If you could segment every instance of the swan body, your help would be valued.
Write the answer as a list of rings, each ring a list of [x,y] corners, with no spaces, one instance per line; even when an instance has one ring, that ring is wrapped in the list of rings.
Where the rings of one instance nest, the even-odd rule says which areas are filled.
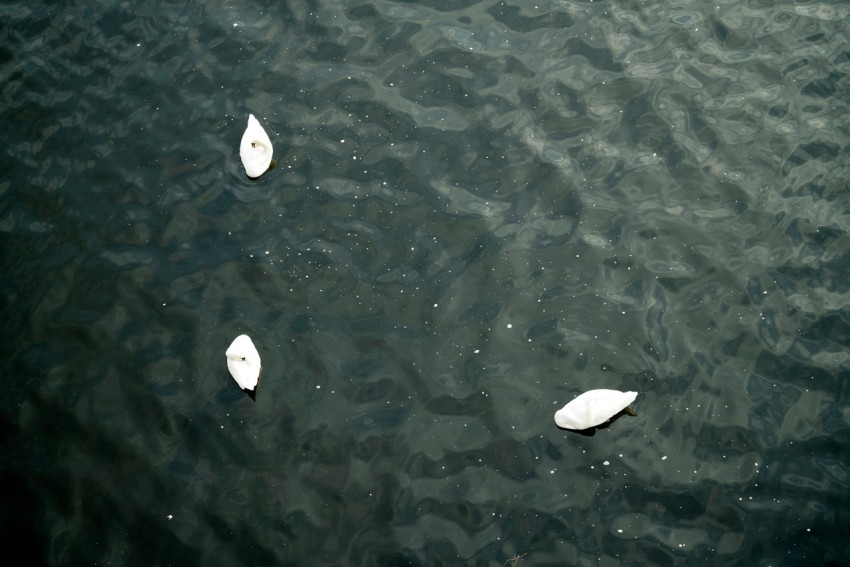
[[[597,426],[605,422],[615,415],[629,406],[637,397],[637,392],[622,392],[617,390],[601,389],[596,389],[581,394],[555,413],[554,419],[557,426],[562,428],[574,430],[582,430]]]
[[[257,178],[267,171],[272,161],[273,149],[271,141],[263,128],[253,114],[249,114],[247,127],[242,137],[240,145],[240,156],[247,175],[252,178]]]
[[[253,392],[257,386],[261,369],[261,362],[259,354],[249,336],[243,334],[237,337],[227,349],[226,354],[228,370],[241,389]]]

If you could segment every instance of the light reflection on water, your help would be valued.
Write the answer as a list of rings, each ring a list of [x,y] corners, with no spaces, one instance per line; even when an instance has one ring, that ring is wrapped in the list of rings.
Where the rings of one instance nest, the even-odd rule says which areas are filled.
[[[48,563],[491,565],[595,564],[837,564],[845,551],[847,421],[842,384],[848,373],[846,133],[847,10],[841,6],[674,6],[610,3],[485,4],[471,2],[393,3],[5,6],[1,50],[4,178],[0,179],[3,311],[5,532]],[[557,430],[553,412],[582,391],[600,387],[639,391],[636,412],[589,436]],[[256,403],[241,394],[226,372],[223,350],[240,333],[252,335],[264,367]],[[275,143],[276,167],[255,182],[244,177],[237,150],[248,112],[259,117]]]

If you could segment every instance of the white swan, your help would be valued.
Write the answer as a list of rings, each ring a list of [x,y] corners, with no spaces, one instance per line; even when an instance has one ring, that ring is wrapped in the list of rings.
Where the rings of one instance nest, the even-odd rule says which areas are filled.
[[[273,149],[272,144],[267,134],[253,114],[249,114],[248,124],[240,143],[240,156],[247,175],[252,178],[256,178],[260,176],[268,170],[272,160]]]
[[[556,412],[554,417],[556,425],[562,428],[576,430],[584,430],[601,424],[629,406],[637,397],[637,392],[624,392],[606,389],[597,389],[583,393]]]
[[[241,389],[253,392],[257,386],[261,369],[261,362],[259,354],[249,336],[243,334],[237,337],[228,348],[226,352],[228,370]]]

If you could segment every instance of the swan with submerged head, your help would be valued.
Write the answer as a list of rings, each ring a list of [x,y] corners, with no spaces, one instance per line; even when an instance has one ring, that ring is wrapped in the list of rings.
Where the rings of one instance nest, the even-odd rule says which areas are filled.
[[[247,175],[251,178],[257,178],[267,171],[272,163],[273,147],[269,137],[253,114],[249,114],[247,127],[242,137],[240,145],[240,156]]]

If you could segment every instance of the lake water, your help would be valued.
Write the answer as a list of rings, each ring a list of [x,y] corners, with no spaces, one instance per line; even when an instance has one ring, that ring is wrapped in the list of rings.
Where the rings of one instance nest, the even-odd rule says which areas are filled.
[[[38,1],[0,4],[0,215],[3,376],[0,398],[3,537],[39,565],[594,565],[837,565],[848,563],[850,524],[850,8],[846,2],[493,0],[256,2]],[[596,387],[636,391],[635,417],[623,416],[590,435],[557,429],[552,414],[577,394]],[[241,392],[226,370],[224,351],[242,332],[252,336],[264,364],[256,402]],[[245,177],[238,146],[250,113],[256,114],[275,144],[275,167],[255,181]]]

